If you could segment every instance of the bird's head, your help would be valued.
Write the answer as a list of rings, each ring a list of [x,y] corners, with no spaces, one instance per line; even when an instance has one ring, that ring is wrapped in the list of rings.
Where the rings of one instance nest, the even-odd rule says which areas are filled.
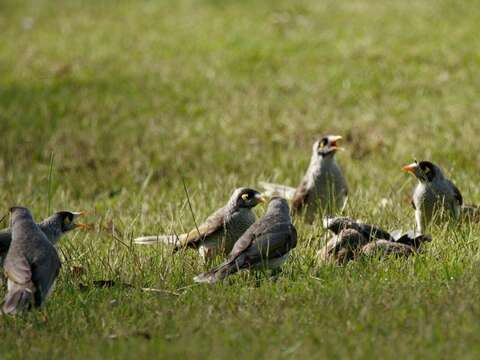
[[[48,223],[56,227],[58,231],[63,234],[77,228],[82,229],[87,229],[91,227],[91,225],[82,223],[77,223],[75,220],[84,215],[85,215],[85,212],[61,211],[54,214],[50,217],[45,220],[44,223]]]
[[[261,203],[265,203],[266,201],[264,197],[257,191],[253,189],[249,188],[240,188],[235,190],[232,196],[232,198],[237,208],[252,208]]]
[[[414,162],[410,164],[403,167],[402,171],[411,173],[416,176],[419,181],[424,183],[431,182],[443,176],[441,170],[437,166],[432,163],[428,161],[421,161],[419,162],[415,160]]]
[[[11,222],[12,226],[16,220],[21,219],[33,219],[32,215],[29,209],[25,207],[17,206],[15,206],[10,208]]]
[[[343,148],[338,146],[338,142],[343,138],[337,135],[328,135],[316,141],[313,146],[313,151],[314,155],[321,157],[321,158],[329,156],[333,156],[338,150],[344,150]]]
[[[339,216],[340,217],[325,216],[323,219],[323,227],[325,230],[329,230],[336,234],[338,234],[344,229],[348,228],[354,222],[355,222],[352,218]]]

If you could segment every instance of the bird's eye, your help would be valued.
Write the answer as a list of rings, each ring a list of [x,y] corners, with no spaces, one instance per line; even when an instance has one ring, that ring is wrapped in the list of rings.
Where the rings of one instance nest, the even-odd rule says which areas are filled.
[[[431,171],[430,168],[426,167],[425,169],[424,167],[424,172],[427,173],[429,173]]]
[[[246,193],[242,195],[241,198],[246,201],[247,200],[248,200],[250,196],[248,195],[250,194]]]
[[[71,219],[69,217],[65,217],[64,219],[64,223],[65,225],[69,225],[71,223]]]

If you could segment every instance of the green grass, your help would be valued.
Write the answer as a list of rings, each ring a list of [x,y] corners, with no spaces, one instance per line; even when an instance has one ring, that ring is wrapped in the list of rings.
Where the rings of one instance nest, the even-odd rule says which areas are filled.
[[[274,282],[266,276],[240,275],[218,286],[193,286],[193,276],[206,268],[192,251],[172,257],[167,249],[131,246],[132,237],[149,233],[187,230],[194,225],[182,184],[186,181],[196,218],[201,220],[225,201],[236,186],[255,186],[261,179],[296,185],[308,163],[313,138],[329,132],[343,134],[347,151],[337,156],[352,190],[347,213],[390,229],[413,227],[414,217],[408,201],[415,181],[398,170],[415,158],[436,161],[458,185],[468,203],[480,203],[478,135],[480,131],[479,70],[480,60],[480,5],[473,1],[251,1],[188,0],[155,2],[61,1],[2,1],[0,5],[0,201],[5,212],[13,203],[31,207],[37,219],[47,216],[48,209],[90,210],[96,231],[71,234],[60,243],[64,264],[57,287],[45,310],[22,317],[0,319],[0,359],[76,358],[274,358],[478,358],[480,325],[480,226],[436,227],[424,254],[408,259],[359,261],[343,267],[315,265],[314,256],[321,244],[320,223],[309,226],[298,221],[299,245],[282,275]],[[114,279],[135,287],[79,290],[80,282],[88,285],[99,279]],[[142,292],[140,286],[166,290],[158,293]],[[378,206],[383,197],[393,200],[384,210]],[[71,267],[82,266],[86,272],[78,277]]]

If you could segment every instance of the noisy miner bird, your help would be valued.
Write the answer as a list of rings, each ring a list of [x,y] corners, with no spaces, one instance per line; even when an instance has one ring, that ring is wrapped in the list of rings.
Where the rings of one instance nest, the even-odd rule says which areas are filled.
[[[137,244],[151,245],[158,243],[164,243],[174,245],[174,251],[184,248],[196,248],[203,259],[210,259],[214,257],[218,254],[228,254],[232,249],[235,243],[240,237],[256,220],[256,216],[252,210],[256,205],[266,201],[259,192],[253,189],[241,187],[235,190],[226,205],[219,209],[206,219],[206,221],[188,232],[180,235],[163,235],[139,237],[133,241]]]
[[[278,197],[273,197],[269,204],[265,215],[249,228],[237,241],[227,259],[224,263],[208,272],[198,275],[193,280],[198,283],[214,283],[223,279],[228,276],[241,270],[265,268],[268,269],[279,269],[289,256],[292,249],[296,247],[297,241],[297,233],[295,228],[291,221],[288,203],[284,198]]]
[[[318,258],[323,262],[333,261],[342,264],[354,259],[360,254],[367,255],[378,253],[385,255],[392,254],[400,254],[409,255],[418,250],[423,242],[431,241],[431,236],[418,234],[412,231],[403,232],[399,230],[388,232],[376,226],[364,223],[360,221],[347,217],[326,217],[324,220],[324,229],[328,230],[334,234],[327,243],[317,254]]]
[[[66,233],[74,229],[80,228],[85,229],[89,227],[89,225],[80,223],[75,223],[75,220],[80,216],[84,215],[84,212],[62,211],[56,213],[37,224],[40,229],[46,236],[49,241],[54,245],[55,245],[60,238]],[[1,266],[10,246],[12,239],[12,232],[11,228],[0,230],[0,266]]]
[[[8,289],[2,309],[4,314],[15,314],[29,309],[33,306],[41,307],[50,293],[53,285],[60,271],[61,263],[56,250],[45,234],[35,222],[29,210],[23,207],[14,207],[10,209],[11,217],[12,241],[6,257],[4,267],[7,280]]]
[[[328,135],[319,140],[314,143],[309,167],[300,184],[296,189],[286,186],[262,182],[261,184],[265,189],[265,195],[270,196],[277,194],[281,194],[292,201],[292,212],[297,213],[305,211],[307,221],[312,222],[319,211],[325,214],[334,214],[344,209],[348,195],[348,186],[341,170],[337,164],[335,159],[335,155],[338,150],[344,150],[336,144],[343,137],[332,135]]]
[[[449,218],[453,218],[454,220],[458,220],[460,216],[463,203],[463,198],[458,188],[446,177],[438,166],[428,161],[413,162],[415,163],[404,166],[401,171],[413,173],[419,181],[414,190],[411,204],[415,210],[415,216],[418,232],[423,233],[428,225],[433,221],[444,221]]]

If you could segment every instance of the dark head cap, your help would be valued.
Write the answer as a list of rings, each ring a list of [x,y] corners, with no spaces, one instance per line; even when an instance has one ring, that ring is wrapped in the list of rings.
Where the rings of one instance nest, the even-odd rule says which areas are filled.
[[[84,215],[84,212],[60,211],[54,214],[49,220],[59,225],[63,233],[70,231],[77,228],[88,228],[88,225],[79,223],[75,223],[75,220],[80,216]]]
[[[402,171],[411,173],[415,175],[420,181],[425,182],[431,182],[437,178],[444,177],[439,167],[429,161],[419,161],[415,160],[414,163],[407,165],[402,168]]]
[[[261,193],[253,189],[249,188],[237,188],[232,195],[232,199],[237,207],[242,208],[252,208],[261,203],[267,202],[266,201],[261,194]]]
[[[316,154],[322,157],[335,154],[339,150],[344,150],[336,144],[343,138],[341,136],[335,135],[328,135],[318,140],[314,143],[313,150],[314,154]]]

